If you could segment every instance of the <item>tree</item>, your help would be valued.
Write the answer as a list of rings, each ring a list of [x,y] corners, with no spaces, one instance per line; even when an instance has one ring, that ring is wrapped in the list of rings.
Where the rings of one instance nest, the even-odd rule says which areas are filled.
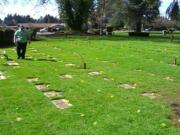
[[[94,0],[56,0],[59,6],[60,19],[61,17],[68,25],[72,30],[77,31],[83,31],[83,25],[87,23],[88,18],[91,12],[92,7],[94,2]]]
[[[179,20],[180,12],[180,8],[178,2],[178,0],[173,0],[168,7],[166,11],[166,13],[171,20],[175,20],[178,21]]]
[[[159,7],[161,3],[160,0],[127,0],[123,1],[123,8],[122,8],[125,12],[125,16],[127,17],[127,21],[130,27],[131,25],[136,32],[141,32],[142,20],[145,18],[151,20],[155,18],[159,13]]]
[[[4,23],[9,26],[12,25],[10,26],[17,25],[19,23],[25,23],[36,22],[36,20],[32,18],[28,15],[26,16],[22,16],[15,14],[14,15],[8,14],[4,19]]]
[[[59,23],[59,19],[55,17],[48,14],[43,17],[40,17],[37,21],[37,22],[42,23]]]

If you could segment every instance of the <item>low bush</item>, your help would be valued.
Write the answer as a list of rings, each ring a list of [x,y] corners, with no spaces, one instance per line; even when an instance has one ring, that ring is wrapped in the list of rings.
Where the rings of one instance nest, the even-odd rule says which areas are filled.
[[[1,29],[0,32],[0,42],[4,40],[4,33]]]
[[[2,47],[8,46],[12,44],[13,44],[14,30],[6,29],[7,30],[2,31],[4,30],[0,30],[0,47],[1,47],[4,46]]]
[[[9,29],[8,29],[4,31],[4,41],[6,42],[13,43],[13,41],[14,31]]]
[[[112,35],[113,29],[113,27],[112,26],[108,26],[106,27],[107,35]]]
[[[128,32],[129,36],[133,36],[144,37],[149,37],[150,34],[147,32],[129,32],[129,34]]]

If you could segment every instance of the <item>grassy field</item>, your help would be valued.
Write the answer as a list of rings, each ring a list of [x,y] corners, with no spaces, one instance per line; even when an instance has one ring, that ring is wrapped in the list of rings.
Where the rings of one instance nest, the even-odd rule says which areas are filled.
[[[42,38],[42,40],[34,42],[28,46],[27,56],[33,58],[28,60],[17,60],[14,48],[3,48],[1,51],[5,50],[9,57],[21,65],[18,67],[7,66],[7,61],[1,57],[0,61],[0,71],[8,78],[5,80],[0,80],[0,135],[180,135],[179,124],[180,117],[178,114],[178,109],[172,107],[178,107],[180,102],[180,35],[177,34],[175,39],[172,43],[168,37],[162,37],[158,34],[154,34],[149,38],[130,38],[123,33],[118,36],[107,37],[105,36],[100,37],[98,36],[86,37],[74,36],[47,38]],[[63,110],[57,108],[52,104],[50,99],[43,95],[43,92],[37,90],[34,84],[27,81],[27,77],[39,77],[38,83],[44,83],[49,84],[49,90],[63,91],[63,95],[59,98],[67,99],[73,106]],[[82,56],[87,64],[87,70],[82,69],[83,63],[79,55]],[[121,87],[125,84],[133,85],[134,89],[128,89]],[[141,95],[150,93],[155,96],[155,99],[151,99],[147,96]],[[60,78],[65,74],[71,75],[73,78]],[[89,75],[91,71],[96,71],[100,75]],[[177,66],[172,65],[175,56],[177,59]],[[73,66],[68,66],[65,64],[76,64]],[[57,61],[53,61],[52,58],[56,58]]]

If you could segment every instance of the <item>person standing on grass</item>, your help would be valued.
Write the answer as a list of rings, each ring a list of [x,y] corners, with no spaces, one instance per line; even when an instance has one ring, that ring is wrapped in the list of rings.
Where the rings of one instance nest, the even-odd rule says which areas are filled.
[[[18,30],[15,32],[14,37],[14,42],[16,46],[17,51],[18,59],[23,58],[21,59],[25,59],[25,56],[27,44],[28,42],[30,45],[31,41],[31,40],[27,32],[27,31],[24,30],[24,26],[20,26]]]

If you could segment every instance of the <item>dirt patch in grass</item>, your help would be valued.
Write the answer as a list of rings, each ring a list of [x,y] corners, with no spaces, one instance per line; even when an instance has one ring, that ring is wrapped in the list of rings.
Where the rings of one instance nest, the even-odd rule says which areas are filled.
[[[61,100],[53,100],[52,102],[57,108],[62,109],[66,109],[71,107],[73,105],[71,104],[70,104],[68,100],[64,99],[59,99]]]
[[[173,113],[172,111],[172,113],[171,117],[170,117],[174,124],[177,128],[180,128],[180,99],[176,99],[171,105]]]
[[[119,87],[121,87],[125,89],[135,89],[136,88],[136,84],[124,83],[126,84],[120,84]]]

